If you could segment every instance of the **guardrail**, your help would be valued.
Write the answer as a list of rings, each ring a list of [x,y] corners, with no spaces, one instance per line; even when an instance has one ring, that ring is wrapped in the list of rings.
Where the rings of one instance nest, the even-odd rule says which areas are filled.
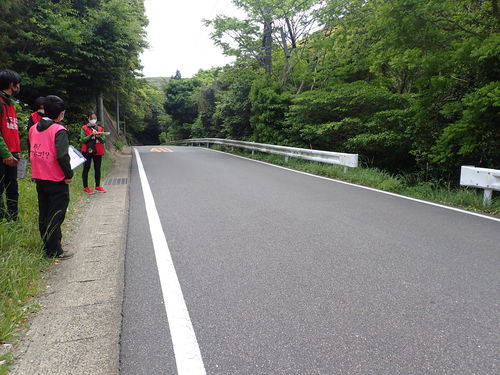
[[[199,145],[204,144],[208,147],[212,144],[217,144],[246,149],[251,150],[253,155],[255,151],[280,155],[285,156],[285,161],[288,162],[288,158],[291,157],[337,165],[344,166],[344,171],[347,171],[347,167],[354,168],[358,166],[358,154],[353,154],[333,152],[299,148],[280,146],[251,142],[214,138],[198,138],[194,139],[187,139],[173,142],[177,144],[190,144]]]
[[[461,168],[460,185],[473,187],[480,188],[484,189],[483,202],[484,205],[488,205],[491,204],[493,190],[500,191],[500,170],[491,169],[474,167],[475,166],[462,166]]]

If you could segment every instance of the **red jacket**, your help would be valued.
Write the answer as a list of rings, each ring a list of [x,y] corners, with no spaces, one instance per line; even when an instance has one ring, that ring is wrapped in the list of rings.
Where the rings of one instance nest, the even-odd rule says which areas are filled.
[[[9,104],[0,96],[0,106],[2,107],[0,119],[0,131],[10,153],[17,153],[21,151],[20,144],[20,139],[18,129],[18,123],[17,114],[15,108],[13,104]]]

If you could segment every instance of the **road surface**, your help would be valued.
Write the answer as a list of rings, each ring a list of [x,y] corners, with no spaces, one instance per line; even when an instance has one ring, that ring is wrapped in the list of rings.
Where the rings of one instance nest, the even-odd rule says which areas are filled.
[[[125,293],[121,342],[121,374],[228,374],[498,374],[499,316],[500,222],[299,173],[214,151],[198,148],[162,147],[139,147],[132,168],[130,186],[130,211],[126,258]],[[149,185],[160,224],[152,233],[144,196],[144,175]],[[188,317],[167,316],[167,311],[184,311],[176,297],[163,291],[178,281]],[[161,245],[155,250],[153,239],[160,244],[166,240],[177,279],[163,269],[168,260]],[[190,360],[201,361],[202,370],[196,370],[188,371]],[[142,183],[138,161],[145,167]],[[195,338],[182,335],[192,329]],[[182,350],[192,350],[192,358]]]

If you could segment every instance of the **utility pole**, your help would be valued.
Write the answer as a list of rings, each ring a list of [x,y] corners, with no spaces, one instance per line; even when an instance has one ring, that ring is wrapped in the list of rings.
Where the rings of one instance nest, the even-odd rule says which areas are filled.
[[[97,101],[97,109],[98,121],[100,121],[102,126],[104,126],[104,113],[103,96],[102,92],[100,93],[99,93]]]
[[[117,89],[116,96],[116,117],[117,127],[118,137],[120,134],[120,107],[119,96],[119,92]]]

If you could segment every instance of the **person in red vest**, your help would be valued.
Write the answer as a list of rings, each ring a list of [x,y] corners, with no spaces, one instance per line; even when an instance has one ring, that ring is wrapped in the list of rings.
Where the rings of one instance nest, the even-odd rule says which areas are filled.
[[[28,120],[27,127],[28,132],[29,130],[33,125],[37,124],[42,117],[44,117],[44,108],[43,103],[45,98],[43,97],[39,97],[33,102],[34,106],[33,107],[34,111],[30,116]]]
[[[94,164],[95,186],[96,186],[95,190],[99,192],[107,192],[101,185],[100,187],[102,157],[105,153],[104,144],[106,140],[103,127],[97,124],[97,116],[95,112],[89,112],[87,116],[88,123],[81,128],[80,141],[81,139],[82,145],[81,152],[86,159],[82,173],[84,191],[88,194],[95,194],[95,191],[89,188],[88,183],[88,175],[92,161]]]
[[[44,97],[39,97],[34,101],[33,106],[34,112],[30,114],[30,116],[28,119],[27,126],[26,128],[28,132],[32,126],[38,123],[40,119],[44,116],[44,110],[43,105]],[[29,141],[29,137],[27,141],[28,151],[30,148]]]
[[[18,218],[18,198],[17,165],[21,150],[20,145],[20,140],[18,128],[18,120],[13,97],[19,93],[21,78],[19,74],[11,70],[4,70],[0,72],[0,156],[2,160],[0,164],[0,220],[5,219],[9,221],[16,221]],[[4,193],[6,198],[6,203],[4,200]]]
[[[39,215],[39,229],[47,256],[62,259],[68,259],[74,254],[63,251],[61,244],[62,235],[61,226],[64,221],[70,198],[69,193],[69,186],[73,177],[73,172],[70,163],[70,157],[68,153],[69,143],[68,133],[65,127],[60,124],[65,114],[65,105],[63,100],[57,96],[51,95],[44,98],[44,117],[35,125],[31,127],[28,135],[30,144],[30,160],[32,168],[32,177],[35,178],[38,197]]]

